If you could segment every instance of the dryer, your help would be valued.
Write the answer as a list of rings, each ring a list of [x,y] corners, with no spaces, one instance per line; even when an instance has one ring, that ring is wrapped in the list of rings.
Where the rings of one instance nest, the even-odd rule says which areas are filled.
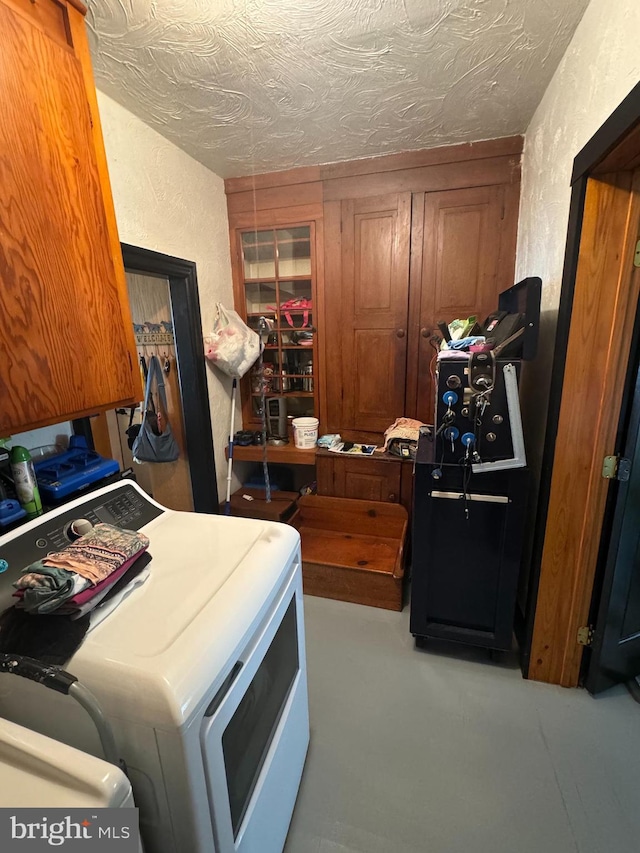
[[[141,832],[147,853],[282,853],[302,773],[309,740],[309,729],[299,533],[289,526],[267,521],[170,511],[153,500],[131,481],[109,485],[0,537],[0,557],[9,563],[9,570],[0,577],[0,608],[11,603],[12,584],[23,567],[66,544],[70,523],[80,518],[143,531],[150,538],[150,577],[107,615],[98,608],[86,639],[65,667],[94,693],[114,729],[118,750],[127,765],[140,815]],[[49,693],[44,700],[39,685],[0,674],[0,715],[100,757],[100,744],[86,715],[67,697]]]

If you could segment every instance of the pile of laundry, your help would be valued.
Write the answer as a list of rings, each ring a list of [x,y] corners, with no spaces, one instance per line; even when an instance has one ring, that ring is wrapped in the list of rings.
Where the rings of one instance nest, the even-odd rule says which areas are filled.
[[[136,563],[149,547],[149,539],[140,533],[123,529],[104,523],[97,523],[93,529],[62,550],[48,554],[44,559],[36,562],[24,569],[20,577],[14,584],[18,591],[14,595],[18,600],[15,606],[32,615],[62,615],[77,619],[93,610],[108,594],[121,578],[133,579],[136,574]],[[141,561],[140,566],[146,565],[146,561]]]

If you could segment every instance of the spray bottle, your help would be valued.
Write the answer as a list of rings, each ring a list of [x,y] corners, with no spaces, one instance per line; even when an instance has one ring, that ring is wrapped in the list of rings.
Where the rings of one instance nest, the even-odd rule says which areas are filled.
[[[10,466],[18,500],[30,519],[41,515],[43,511],[42,505],[31,456],[26,448],[19,446],[14,446],[10,452]]]

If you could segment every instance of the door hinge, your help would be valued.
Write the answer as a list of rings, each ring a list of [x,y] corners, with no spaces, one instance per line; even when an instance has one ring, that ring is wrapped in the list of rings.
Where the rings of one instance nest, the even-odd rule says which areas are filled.
[[[612,456],[606,456],[603,461],[602,472],[602,477],[606,479],[615,479],[624,482],[629,480],[631,468],[631,460],[626,457]]]
[[[634,266],[636,267],[640,267],[640,239],[639,239],[636,245],[635,249],[634,262]]]
[[[594,635],[594,630],[593,626],[589,625],[578,628],[577,634],[577,644],[585,646],[591,646],[593,641]]]

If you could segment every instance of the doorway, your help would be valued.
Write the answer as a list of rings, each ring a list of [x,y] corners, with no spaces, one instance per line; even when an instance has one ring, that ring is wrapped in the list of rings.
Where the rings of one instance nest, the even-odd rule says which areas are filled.
[[[218,513],[218,496],[207,382],[202,349],[202,332],[195,263],[126,244],[121,244],[139,360],[144,388],[151,358],[158,359],[166,400],[166,413],[180,453],[175,462],[137,464],[133,462],[130,436],[141,423],[143,405],[109,412],[92,424],[94,443],[103,447],[107,444],[111,455],[118,459],[124,469],[131,468],[140,485],[161,504],[176,510]],[[156,389],[152,397],[157,408],[159,395]]]
[[[578,686],[585,652],[590,644],[594,626],[589,621],[611,479],[603,477],[604,458],[616,455],[619,422],[632,344],[640,278],[634,265],[640,230],[640,85],[637,86],[575,159],[569,226],[558,323],[546,439],[533,556],[533,567],[524,668],[527,677],[567,686]]]

